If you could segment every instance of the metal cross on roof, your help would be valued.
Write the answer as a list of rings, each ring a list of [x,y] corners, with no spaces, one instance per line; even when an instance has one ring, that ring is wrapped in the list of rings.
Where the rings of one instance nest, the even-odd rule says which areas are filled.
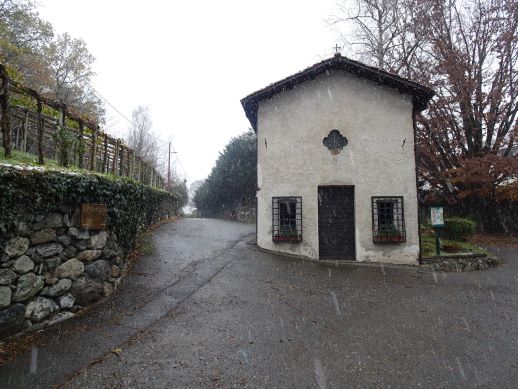
[[[333,49],[335,50],[335,54],[339,54],[341,50],[341,47],[340,47],[336,44],[334,48]]]

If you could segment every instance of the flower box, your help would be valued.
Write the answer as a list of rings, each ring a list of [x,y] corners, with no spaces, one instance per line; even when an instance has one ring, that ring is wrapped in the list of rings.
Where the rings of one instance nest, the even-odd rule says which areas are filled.
[[[273,236],[273,241],[276,242],[288,242],[297,243],[302,241],[302,236],[288,236],[276,235],[278,236]]]
[[[402,243],[406,242],[406,236],[400,235],[396,235],[392,236],[374,236],[372,240],[376,243]]]

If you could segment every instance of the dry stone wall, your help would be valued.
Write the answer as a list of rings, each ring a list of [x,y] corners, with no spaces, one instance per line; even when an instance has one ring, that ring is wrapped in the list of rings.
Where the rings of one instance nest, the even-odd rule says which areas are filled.
[[[118,287],[126,264],[125,259],[139,231],[163,218],[178,214],[184,203],[177,194],[151,188],[127,179],[116,179],[103,176],[0,166],[0,339],[13,335],[25,329],[36,329],[73,316],[78,310],[112,294]],[[107,206],[106,231],[80,229],[80,206],[84,203],[101,203]]]
[[[108,231],[88,231],[79,228],[79,208],[62,208],[45,215],[35,215],[30,223],[24,222],[19,223],[15,236],[7,241],[3,248],[0,260],[0,325],[0,338],[8,336],[27,328],[38,328],[59,320],[73,316],[75,312],[84,307],[112,294],[119,284],[124,266],[124,250],[118,245],[115,233]]]

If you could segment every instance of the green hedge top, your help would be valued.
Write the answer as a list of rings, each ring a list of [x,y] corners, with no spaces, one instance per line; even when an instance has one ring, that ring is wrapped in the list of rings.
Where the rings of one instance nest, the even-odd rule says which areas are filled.
[[[6,166],[0,166],[0,243],[14,233],[17,223],[33,215],[42,214],[58,209],[64,205],[74,208],[83,202],[100,203],[106,204],[108,209],[107,228],[116,233],[118,241],[124,248],[129,249],[140,227],[150,225],[165,204],[177,214],[182,205],[177,194],[146,186],[127,178],[117,178],[97,174],[68,172],[49,170],[38,168],[25,168]]]

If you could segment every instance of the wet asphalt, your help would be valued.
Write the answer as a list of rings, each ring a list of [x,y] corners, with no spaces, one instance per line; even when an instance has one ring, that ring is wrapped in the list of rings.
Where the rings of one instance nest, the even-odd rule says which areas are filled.
[[[255,228],[249,225],[206,219],[184,219],[160,227],[153,235],[154,253],[141,258],[113,298],[80,316],[45,331],[40,335],[46,342],[0,368],[1,387],[45,388],[55,385],[73,388],[315,388],[415,387],[436,388],[474,387],[518,388],[518,250],[492,248],[506,263],[495,269],[466,273],[434,273],[416,268],[345,265],[337,266],[292,259],[263,252],[253,245]]]

